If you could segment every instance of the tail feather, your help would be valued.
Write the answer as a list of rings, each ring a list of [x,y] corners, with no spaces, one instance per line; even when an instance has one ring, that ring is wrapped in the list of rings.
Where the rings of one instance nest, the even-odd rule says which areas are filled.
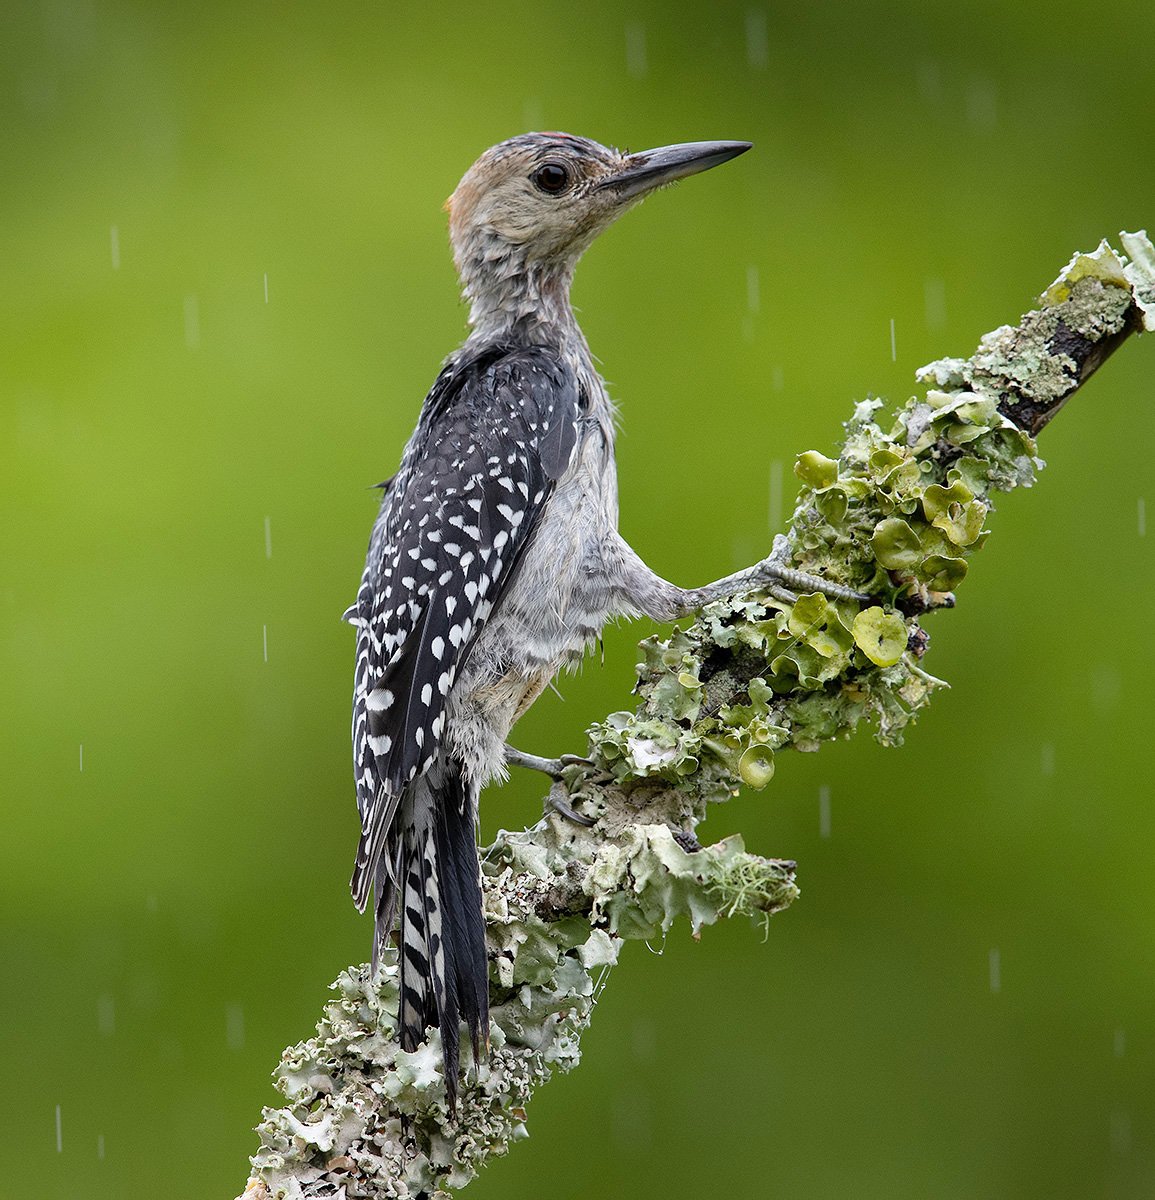
[[[447,804],[438,811],[437,834],[438,859],[443,865],[446,894],[446,922],[452,927],[445,937],[451,944],[455,964],[454,979],[457,1009],[469,1028],[475,1063],[480,1055],[479,1039],[488,1044],[488,971],[479,866],[472,806],[463,792],[460,805]]]
[[[417,779],[407,797],[399,826],[398,889],[391,889],[380,871],[377,875],[389,898],[383,907],[378,890],[378,943],[389,934],[394,910],[400,900],[400,997],[399,1032],[402,1049],[412,1052],[423,1042],[427,1027],[437,1026],[441,1033],[447,1094],[451,1109],[456,1109],[460,1021],[467,1022],[476,1061],[481,1040],[488,1044],[488,966],[473,813],[474,797],[455,763]]]
[[[403,876],[400,933],[400,995],[399,1032],[402,1049],[411,1053],[421,1044],[426,1026],[439,1016],[444,988],[444,955],[439,933],[441,899],[431,831],[407,824],[404,831]]]

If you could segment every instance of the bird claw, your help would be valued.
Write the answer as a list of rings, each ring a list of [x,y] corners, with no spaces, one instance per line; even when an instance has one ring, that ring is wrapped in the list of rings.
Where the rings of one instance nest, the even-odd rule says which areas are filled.
[[[594,818],[580,814],[570,806],[568,802],[563,796],[564,789],[559,780],[550,790],[547,797],[548,804],[563,817],[572,822],[587,828],[591,827],[596,823]]]
[[[595,764],[591,758],[573,754],[563,754],[557,760],[563,767],[574,766],[581,766],[593,768]]]
[[[796,569],[787,565],[792,557],[789,541],[783,534],[775,535],[771,554],[754,568],[764,580],[763,588],[776,598],[790,604],[796,602],[799,593],[818,592],[832,599],[869,603],[873,598],[869,595]]]

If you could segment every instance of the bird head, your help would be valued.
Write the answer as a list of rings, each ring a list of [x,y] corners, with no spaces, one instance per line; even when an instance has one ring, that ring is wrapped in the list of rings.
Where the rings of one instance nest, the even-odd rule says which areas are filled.
[[[588,139],[562,133],[530,133],[507,140],[487,150],[466,173],[446,205],[454,257],[466,296],[477,304],[481,290],[496,289],[526,275],[537,276],[546,287],[551,279],[568,282],[576,262],[596,237],[620,215],[656,189],[734,158],[750,148],[750,143],[734,141],[686,143],[626,154]]]

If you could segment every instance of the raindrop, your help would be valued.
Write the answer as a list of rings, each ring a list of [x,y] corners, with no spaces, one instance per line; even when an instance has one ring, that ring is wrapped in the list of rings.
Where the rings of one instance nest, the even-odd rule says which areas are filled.
[[[84,747],[82,742],[79,746],[79,771],[82,773],[84,769]]]
[[[1055,771],[1055,746],[1051,743],[1044,743],[1041,748],[1041,771],[1044,776],[1052,776]]]
[[[98,1028],[100,1033],[105,1036],[112,1036],[115,1031],[115,1005],[114,998],[111,994],[105,993],[98,998]]]
[[[1112,1151],[1120,1155],[1125,1154],[1131,1149],[1132,1134],[1130,1113],[1122,1110],[1117,1110],[1111,1114],[1110,1123],[1110,1142]]]
[[[22,74],[20,81],[20,97],[27,110],[34,113],[50,111],[57,103],[59,90],[56,80],[49,78],[40,71],[27,71]]]
[[[648,1155],[654,1141],[654,1126],[653,1105],[647,1093],[636,1085],[637,1089],[631,1094],[622,1094],[620,1098],[614,1100],[610,1112],[610,1132],[618,1147],[634,1156]]]
[[[544,112],[540,101],[536,98],[527,98],[523,105],[523,127],[528,130],[541,130],[545,124]]]
[[[62,1152],[62,1123],[61,1104],[55,1105],[55,1122],[56,1144],[56,1149],[58,1153]]]
[[[196,295],[188,295],[184,301],[184,326],[186,346],[191,349],[199,348],[200,340],[199,305]]]
[[[769,474],[769,527],[772,532],[776,533],[780,531],[783,519],[783,464],[781,460],[775,459],[770,461]]]
[[[272,552],[271,525],[271,517],[266,516],[264,520],[265,548],[266,558],[271,560]]]
[[[748,62],[752,68],[759,69],[767,68],[769,62],[768,43],[768,22],[766,13],[761,9],[747,9],[745,21],[746,46]]]
[[[1124,1056],[1126,1047],[1126,1034],[1124,1029],[1122,1027],[1115,1029],[1114,1036],[1114,1056],[1121,1059]]]
[[[1093,705],[1101,711],[1109,711],[1118,704],[1123,689],[1123,680],[1121,672],[1111,664],[1099,664],[1090,677],[1090,694]]]
[[[1001,990],[1001,960],[999,948],[991,948],[989,955],[989,981],[991,994],[998,994]]]
[[[263,657],[265,662],[268,663],[268,649],[267,624],[262,626],[263,642]]]
[[[103,1160],[105,1156],[105,1139],[103,1134],[99,1134],[97,1137],[97,1154],[99,1160]]]
[[[822,785],[819,789],[819,829],[820,837],[828,839],[831,835],[831,793],[829,785]]]
[[[997,92],[994,82],[988,79],[975,79],[970,82],[966,96],[966,113],[969,123],[977,130],[991,130],[997,123]]]
[[[1137,513],[1138,535],[1142,538],[1146,533],[1146,506],[1144,497],[1138,498]]]
[[[656,1024],[652,1019],[640,1018],[634,1021],[632,1032],[633,1053],[638,1060],[645,1060],[653,1058],[657,1048]]]
[[[264,301],[267,305],[269,301],[269,295],[268,274],[266,271],[263,276],[264,297]]]
[[[231,1005],[227,1007],[226,1018],[226,1037],[228,1047],[233,1050],[239,1050],[243,1048],[245,1040],[244,1017],[242,1005]]]
[[[895,320],[892,316],[890,320],[890,345],[892,362],[895,362],[897,357],[896,352],[896,331]]]
[[[628,25],[626,29],[626,48],[627,70],[632,78],[643,78],[647,72],[647,57],[645,27],[639,23]]]
[[[114,224],[110,226],[110,243],[111,265],[114,270],[119,270],[121,264],[120,259],[120,247],[118,226]]]
[[[925,317],[928,330],[938,330],[946,325],[945,286],[941,279],[926,279],[924,286]]]
[[[782,391],[784,388],[784,369],[780,366],[773,366],[771,372],[771,386],[773,391]]]
[[[154,894],[149,894],[146,898],[146,910],[150,913],[156,913],[158,910],[158,897]]]
[[[663,935],[661,943],[656,949],[651,945],[649,940],[645,940],[644,944],[651,954],[660,957],[665,953],[668,931],[663,931]]]
[[[751,314],[758,314],[760,307],[760,280],[758,266],[751,264],[747,267],[746,274],[747,306]]]

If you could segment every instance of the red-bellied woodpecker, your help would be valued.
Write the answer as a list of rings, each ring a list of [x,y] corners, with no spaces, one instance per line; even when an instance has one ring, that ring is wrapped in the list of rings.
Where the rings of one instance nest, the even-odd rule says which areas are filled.
[[[359,909],[375,890],[374,968],[396,923],[400,930],[400,1044],[412,1052],[432,1025],[441,1029],[449,1102],[456,1103],[460,1022],[466,1023],[475,1051],[488,1034],[488,973],[475,832],[479,791],[511,763],[550,765],[506,748],[508,731],[563,666],[576,660],[612,617],[644,614],[667,622],[743,589],[815,587],[843,598],[856,594],[789,569],[784,541],[753,568],[689,591],[657,577],[618,533],[613,407],[569,303],[570,282],[578,259],[601,231],[655,188],[730,160],[751,148],[747,142],[692,142],[628,155],[567,134],[534,132],[488,149],[466,174],[447,204],[454,259],[470,309],[470,335],[444,364],[381,502],[356,603],[345,614],[358,630],[353,718],[354,767],[362,831],[351,888]]]

